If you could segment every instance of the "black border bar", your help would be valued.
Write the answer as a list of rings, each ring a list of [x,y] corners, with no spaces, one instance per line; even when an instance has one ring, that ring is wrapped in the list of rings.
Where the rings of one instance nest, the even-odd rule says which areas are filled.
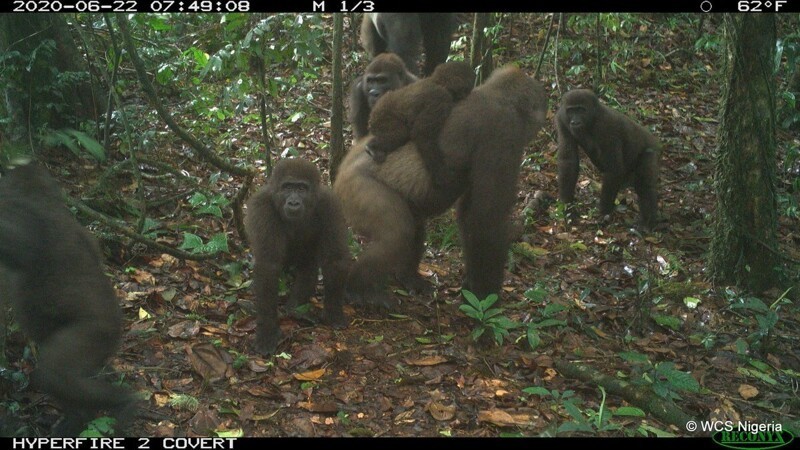
[[[732,12],[753,13],[800,12],[800,0],[658,0],[654,1],[640,0],[532,0],[511,2],[502,0],[471,0],[459,2],[448,2],[432,0],[205,0],[8,0],[0,12],[23,13],[31,12],[82,13],[118,13],[147,12],[178,13],[272,12],[307,13],[396,12],[486,12],[595,13],[719,13]]]

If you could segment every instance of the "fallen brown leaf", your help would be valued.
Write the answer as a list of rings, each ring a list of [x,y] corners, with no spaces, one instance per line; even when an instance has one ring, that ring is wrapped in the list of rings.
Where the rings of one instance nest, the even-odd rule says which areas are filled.
[[[326,370],[325,368],[321,368],[321,369],[299,373],[292,374],[296,380],[303,381],[315,381],[321,378],[325,374]]]
[[[169,327],[168,334],[170,337],[182,339],[188,339],[195,336],[199,333],[199,321],[190,321],[182,321],[173,325]]]
[[[497,409],[493,409],[491,410],[483,410],[478,412],[478,416],[477,418],[478,422],[488,422],[501,427],[516,426],[526,426],[531,424],[532,420],[531,415],[521,413],[511,414],[503,410]]]
[[[743,399],[747,400],[758,396],[759,392],[757,388],[751,385],[745,384],[741,384],[738,388],[738,392]]]
[[[456,408],[455,403],[449,405],[445,405],[438,401],[433,401],[428,406],[428,410],[434,419],[440,421],[444,421],[451,420],[455,416]]]
[[[229,371],[232,373],[232,369],[230,365],[232,358],[229,353],[209,343],[203,343],[192,346],[187,346],[186,351],[192,368],[206,380],[212,382],[220,380],[228,375]]]
[[[434,355],[432,356],[424,357],[419,359],[413,360],[405,360],[409,365],[422,366],[430,366],[448,362],[447,358],[440,355]]]
[[[297,406],[311,412],[320,413],[334,413],[338,412],[338,408],[334,401],[330,401],[309,401],[305,402],[298,402]]]

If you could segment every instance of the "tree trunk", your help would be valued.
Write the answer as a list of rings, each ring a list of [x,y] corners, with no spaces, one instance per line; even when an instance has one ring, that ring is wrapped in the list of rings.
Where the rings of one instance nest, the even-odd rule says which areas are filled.
[[[332,95],[331,141],[329,166],[331,185],[335,179],[339,165],[345,154],[343,139],[343,89],[342,72],[343,68],[342,59],[343,25],[343,14],[334,14],[333,46],[332,51],[333,66]]]
[[[715,165],[715,189],[718,197],[713,226],[709,262],[710,275],[717,283],[732,284],[755,291],[761,291],[775,285],[778,280],[777,221],[777,206],[775,189],[776,141],[775,90],[774,60],[776,36],[775,16],[771,14],[745,15],[725,15],[724,83]]]
[[[473,69],[480,67],[477,76],[478,84],[481,84],[486,80],[493,70],[492,48],[492,40],[488,37],[484,31],[489,25],[492,17],[492,13],[475,13],[473,24],[472,41],[470,49],[470,62]]]

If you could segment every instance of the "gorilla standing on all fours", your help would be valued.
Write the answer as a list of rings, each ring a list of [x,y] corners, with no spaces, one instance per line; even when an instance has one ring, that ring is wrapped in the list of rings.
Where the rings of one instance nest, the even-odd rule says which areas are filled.
[[[416,273],[424,248],[426,218],[443,213],[459,198],[457,218],[464,249],[465,269],[463,286],[481,297],[500,291],[508,247],[508,223],[516,195],[516,183],[524,148],[544,123],[547,99],[542,86],[515,67],[508,66],[495,71],[487,81],[454,107],[441,132],[438,142],[448,168],[456,175],[452,182],[439,186],[434,183],[413,143],[409,143],[388,154],[385,162],[377,164],[365,151],[366,138],[356,142],[340,165],[333,191],[342,199],[346,219],[355,230],[371,239],[353,267],[348,282],[348,290],[355,299],[378,306],[388,306],[388,296],[385,290],[386,277],[393,275],[409,290],[423,290],[430,285]]]
[[[455,13],[365,13],[361,27],[361,43],[373,59],[378,54],[389,52],[399,55],[411,72],[418,74],[418,61],[420,53],[420,47],[424,47],[425,52],[424,77],[432,74],[436,66],[446,61],[450,48],[451,38],[456,26]]]
[[[32,385],[53,396],[66,417],[53,431],[58,436],[77,436],[98,411],[107,410],[121,422],[117,431],[133,413],[132,398],[128,391],[96,377],[107,361],[117,350],[121,335],[122,314],[114,291],[104,273],[101,252],[94,237],[79,224],[64,205],[60,188],[45,169],[35,164],[29,164],[12,170],[0,179],[0,272],[6,272],[9,277],[11,302],[15,317],[23,331],[39,345],[37,367],[31,376]]]
[[[596,95],[588,89],[571,90],[564,95],[555,120],[558,136],[559,199],[565,203],[573,203],[579,168],[579,147],[583,150],[602,175],[600,202],[600,213],[604,221],[613,212],[615,199],[620,189],[632,185],[638,197],[642,225],[647,229],[654,227],[657,221],[657,197],[660,144],[645,128],[635,123],[624,115],[600,103]]]
[[[344,287],[351,255],[347,245],[347,230],[338,201],[327,186],[321,185],[319,171],[313,163],[297,158],[280,160],[275,166],[267,184],[248,201],[245,228],[255,261],[253,283],[257,313],[256,350],[267,355],[273,353],[281,337],[278,314],[278,301],[279,277],[286,269],[293,268],[295,276],[289,299],[289,310],[306,303],[315,291],[319,269],[322,268],[325,289],[324,318],[332,327],[343,328],[348,325],[342,310]]]

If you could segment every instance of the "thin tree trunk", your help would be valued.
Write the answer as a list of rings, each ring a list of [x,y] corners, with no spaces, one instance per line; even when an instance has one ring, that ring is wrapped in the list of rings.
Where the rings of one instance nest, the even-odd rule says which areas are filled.
[[[484,31],[489,25],[491,17],[491,13],[475,13],[473,24],[472,42],[470,49],[470,63],[473,69],[480,68],[477,74],[478,84],[482,84],[486,80],[493,70],[492,49],[492,42],[486,35]]]
[[[332,103],[331,134],[331,140],[329,166],[331,184],[335,179],[339,165],[345,154],[343,138],[343,96],[342,73],[343,66],[342,61],[343,21],[343,14],[334,14],[333,46],[332,53],[333,58]]]
[[[756,291],[761,291],[776,285],[778,278],[776,268],[779,262],[776,233],[777,225],[777,206],[775,189],[776,141],[775,92],[774,60],[776,36],[775,16],[771,14],[745,15],[725,15],[724,24],[726,47],[724,57],[724,83],[715,167],[717,201],[709,259],[710,274],[716,282],[736,285]]]

